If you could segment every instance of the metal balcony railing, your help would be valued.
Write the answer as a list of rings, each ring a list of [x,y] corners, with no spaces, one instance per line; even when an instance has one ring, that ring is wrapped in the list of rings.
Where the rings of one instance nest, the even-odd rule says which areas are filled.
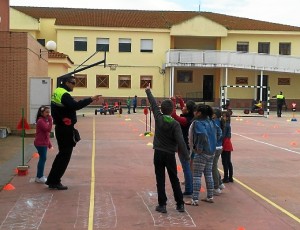
[[[197,50],[169,50],[166,54],[166,60],[165,67],[197,67],[232,68],[236,68],[256,70],[260,70],[277,72],[296,73],[300,73],[300,57],[295,57],[283,55],[273,55],[252,53],[236,52],[229,51]]]

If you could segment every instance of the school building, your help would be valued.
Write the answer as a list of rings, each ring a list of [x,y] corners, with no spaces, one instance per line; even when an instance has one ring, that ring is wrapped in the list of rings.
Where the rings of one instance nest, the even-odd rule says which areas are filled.
[[[27,32],[43,46],[51,40],[56,42],[57,48],[55,52],[40,52],[35,52],[40,62],[48,62],[48,75],[51,79],[52,91],[57,87],[57,78],[65,73],[80,69],[94,63],[105,59],[106,63],[89,68],[75,74],[77,81],[73,95],[78,98],[99,94],[103,95],[102,101],[124,101],[129,96],[137,95],[140,103],[145,97],[145,84],[150,83],[154,94],[159,100],[175,95],[181,95],[185,98],[208,103],[214,106],[219,106],[221,99],[221,86],[268,86],[271,97],[282,90],[288,103],[295,102],[300,103],[300,94],[296,87],[300,84],[300,27],[286,25],[208,12],[123,10],[32,7],[10,6],[10,32]],[[225,97],[230,98],[232,107],[249,107],[253,98],[265,101],[268,99],[268,88],[235,88],[225,87]]]

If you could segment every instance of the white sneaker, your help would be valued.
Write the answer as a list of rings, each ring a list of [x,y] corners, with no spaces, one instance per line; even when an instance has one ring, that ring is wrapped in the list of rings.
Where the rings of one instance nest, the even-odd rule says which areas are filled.
[[[223,190],[224,188],[225,190],[225,185],[223,183],[219,185],[219,189]]]
[[[36,177],[35,180],[36,183],[45,183],[47,180],[48,179],[44,176],[40,178]]]
[[[217,188],[219,189],[214,189],[214,195],[218,196],[222,193],[221,189]]]
[[[190,201],[186,201],[185,204],[187,205],[198,206],[199,204],[198,205],[198,200],[188,200]]]
[[[210,203],[214,203],[214,202],[213,198],[205,198],[203,199],[202,200],[202,201]]]

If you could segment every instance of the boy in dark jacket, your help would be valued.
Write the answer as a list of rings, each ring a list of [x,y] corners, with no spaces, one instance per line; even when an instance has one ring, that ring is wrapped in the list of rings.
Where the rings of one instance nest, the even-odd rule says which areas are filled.
[[[169,177],[172,187],[176,204],[176,210],[180,212],[185,212],[184,205],[183,196],[177,174],[177,167],[175,155],[175,152],[180,152],[185,159],[189,161],[189,153],[185,144],[182,133],[179,123],[170,116],[173,110],[173,102],[170,100],[164,100],[161,104],[161,112],[150,90],[149,84],[146,89],[146,93],[152,109],[155,120],[155,133],[153,142],[154,156],[154,162],[157,186],[158,200],[158,206],[156,206],[156,211],[163,213],[167,212],[166,208],[166,204],[167,200],[165,189],[165,168],[167,169]]]

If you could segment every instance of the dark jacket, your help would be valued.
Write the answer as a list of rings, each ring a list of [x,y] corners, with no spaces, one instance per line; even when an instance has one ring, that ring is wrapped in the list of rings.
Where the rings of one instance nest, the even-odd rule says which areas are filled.
[[[170,116],[162,114],[156,102],[156,101],[151,92],[150,89],[146,89],[146,93],[149,101],[151,105],[151,109],[152,109],[155,120],[155,133],[153,143],[153,149],[161,150],[165,152],[174,153],[178,151],[185,159],[189,159],[189,153],[185,144],[182,133],[179,123]]]
[[[64,93],[61,99],[61,102],[63,106],[59,106],[52,102],[51,100],[51,113],[53,118],[54,124],[59,125],[66,125],[64,121],[62,119],[67,118],[71,120],[71,126],[75,126],[73,125],[76,124],[77,120],[76,111],[81,109],[85,107],[90,104],[93,101],[90,97],[79,101],[75,101],[73,97],[68,93]],[[63,85],[64,86],[60,86],[68,91],[70,91],[69,90],[67,86]]]

